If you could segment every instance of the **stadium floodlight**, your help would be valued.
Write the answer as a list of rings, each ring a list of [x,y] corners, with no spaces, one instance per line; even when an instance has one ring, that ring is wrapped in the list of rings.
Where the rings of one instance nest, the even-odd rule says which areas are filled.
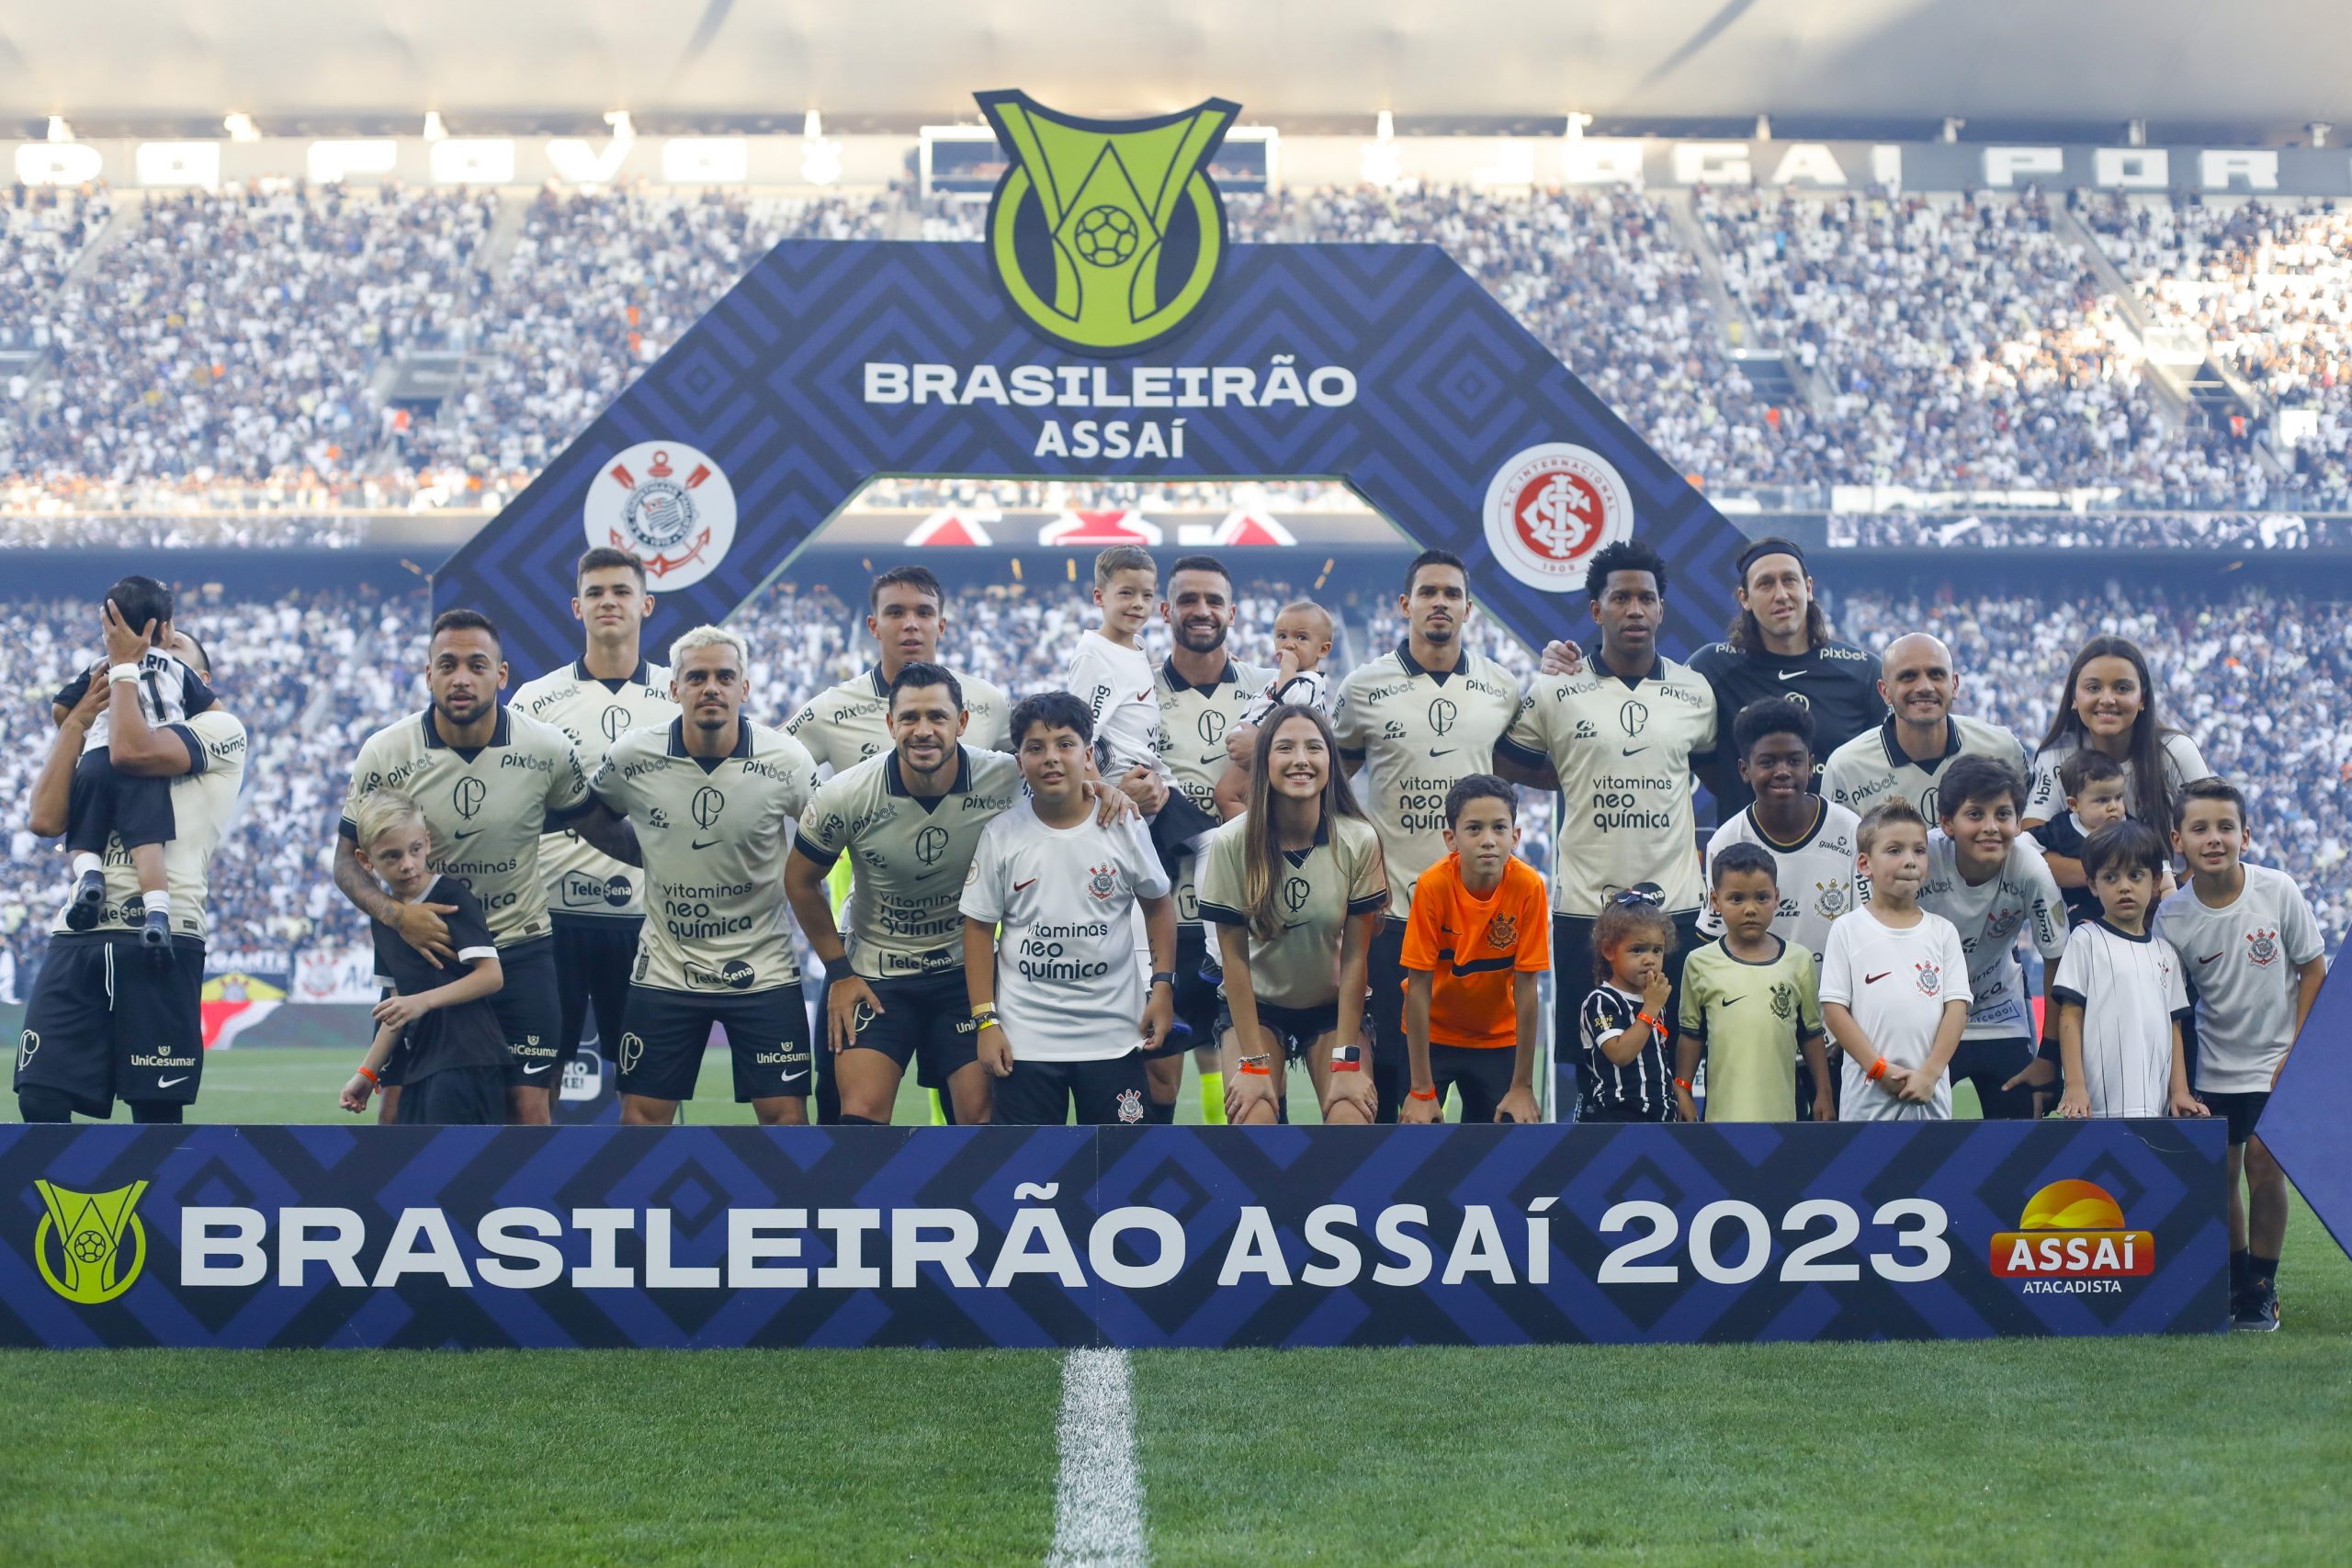
[[[1378,111],[1374,140],[1363,144],[1361,151],[1361,173],[1365,183],[1384,190],[1393,187],[1401,179],[1401,158],[1394,141],[1393,111],[1383,109]]]
[[[1570,143],[1581,142],[1585,130],[1595,119],[1591,114],[1570,109],[1566,116],[1566,123],[1563,138]]]
[[[1768,141],[1773,139],[1770,116],[1759,112],[1755,118],[1751,139],[1760,141]]]
[[[2126,122],[2124,135],[2126,146],[2132,148],[2144,148],[2147,144],[2147,122],[2143,118],[2133,118]]]
[[[1943,119],[1939,140],[1947,143],[1955,143],[1959,139],[1959,133],[1967,121],[1963,118],[1948,116]]]
[[[841,141],[823,136],[820,111],[811,107],[804,115],[803,138],[800,169],[804,181],[812,186],[830,186],[839,182],[843,165]]]
[[[424,115],[422,135],[424,141],[433,142],[447,140],[448,133],[442,117],[437,111],[428,110]]]
[[[50,115],[47,119],[46,140],[51,143],[71,142],[76,140],[71,126],[63,117],[59,115]]]
[[[2315,149],[2328,147],[2335,128],[2332,122],[2315,120],[2307,124],[2305,129],[2311,139],[2311,145]]]
[[[634,141],[636,135],[631,112],[625,108],[605,112],[602,118],[607,126],[614,140]]]
[[[257,142],[263,138],[249,114],[240,111],[232,111],[223,116],[222,127],[232,142]]]

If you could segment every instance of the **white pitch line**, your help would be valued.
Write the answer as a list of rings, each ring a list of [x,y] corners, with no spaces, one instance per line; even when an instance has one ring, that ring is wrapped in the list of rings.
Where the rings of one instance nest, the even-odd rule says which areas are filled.
[[[1057,1434],[1059,1459],[1054,1538],[1046,1561],[1049,1568],[1140,1568],[1148,1562],[1142,1485],[1135,1457],[1131,1361],[1125,1349],[1090,1348],[1070,1351],[1066,1358]]]

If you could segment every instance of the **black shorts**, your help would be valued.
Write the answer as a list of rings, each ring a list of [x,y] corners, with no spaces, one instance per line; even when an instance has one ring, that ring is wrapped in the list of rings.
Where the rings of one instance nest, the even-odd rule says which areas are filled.
[[[113,767],[108,748],[85,751],[75,765],[69,791],[69,820],[66,844],[69,851],[104,853],[110,832],[119,837],[125,849],[168,843],[175,835],[175,816],[170,798],[170,777],[125,774]]]
[[[1317,1037],[1336,1032],[1340,1009],[1335,1001],[1308,1008],[1293,1008],[1260,1001],[1256,1008],[1261,1027],[1274,1035],[1287,1060],[1298,1060]],[[1230,1010],[1221,993],[1216,1033],[1220,1042],[1233,1027]],[[1366,1015],[1366,1034],[1371,1035],[1371,1019]],[[1246,1041],[1242,1044],[1245,1054],[1254,1054]]]
[[[2244,1145],[2254,1135],[2256,1124],[2270,1097],[2270,1091],[2216,1091],[2202,1093],[2199,1097],[2214,1117],[2225,1120],[2228,1126],[2227,1143],[2233,1147]]]
[[[811,1055],[807,1010],[799,983],[741,994],[687,993],[632,985],[618,1051],[618,1092],[670,1101],[692,1100],[712,1026],[725,1029],[733,1069],[734,1098],[738,1103],[779,1097],[802,1098],[810,1091]]]
[[[636,917],[593,917],[551,915],[553,949],[559,997],[560,1023],[556,1040],[559,1062],[569,1061],[582,1045],[593,1005],[599,1054],[612,1059],[623,1021],[642,919]]]
[[[1146,1120],[1146,1076],[1143,1052],[1138,1048],[1115,1058],[1072,1062],[1016,1060],[1009,1077],[994,1081],[992,1122],[999,1124],[1061,1125],[1073,1120],[1080,1125],[1138,1125]]]
[[[2036,1058],[2036,1043],[2026,1035],[1991,1039],[1962,1039],[1949,1066],[1950,1079],[1954,1088],[1964,1081],[1973,1083],[1978,1094],[1981,1117],[1985,1120],[2031,1119],[2033,1089],[2029,1085],[2005,1090],[2001,1086],[2031,1065]]]
[[[509,1087],[546,1088],[552,1094],[560,1086],[560,1032],[562,1016],[557,976],[554,939],[544,937],[498,949],[503,979],[502,988],[490,998],[504,1034],[509,1054],[506,1080]]]
[[[166,964],[158,964],[131,932],[52,936],[25,1010],[17,1046],[15,1088],[51,1089],[65,1094],[76,1111],[95,1118],[109,1117],[114,1100],[187,1104],[197,1100],[204,1057],[199,998],[206,953],[201,942],[173,938]]]
[[[505,1076],[503,1067],[447,1067],[404,1084],[394,1114],[397,1125],[501,1125],[507,1118]]]
[[[1221,1033],[1217,1022],[1221,1006],[1218,990],[1222,976],[1216,950],[1207,939],[1205,925],[1193,924],[1178,926],[1173,1004],[1177,1026],[1161,1044],[1145,1051],[1147,1060],[1176,1055],[1193,1048],[1216,1049]]]
[[[1381,1040],[1403,1043],[1406,1038],[1403,1009],[1406,976],[1401,956],[1408,921],[1391,915],[1374,935],[1369,955],[1366,1032]],[[1402,1048],[1374,1053],[1372,1066],[1376,1101],[1376,1122],[1392,1124],[1409,1088],[1409,1063]]]
[[[1493,1123],[1500,1103],[1510,1089],[1517,1053],[1514,1047],[1463,1047],[1432,1042],[1430,1047],[1431,1074],[1441,1105],[1449,1089],[1458,1089],[1461,1098],[1461,1123]]]
[[[903,1072],[910,1061],[916,1066],[920,1086],[944,1089],[956,1072],[977,1062],[976,1037],[963,969],[959,965],[925,975],[866,981],[883,1010],[877,1015],[861,1005],[854,1020],[854,1031],[849,1048],[875,1050],[891,1058]]]

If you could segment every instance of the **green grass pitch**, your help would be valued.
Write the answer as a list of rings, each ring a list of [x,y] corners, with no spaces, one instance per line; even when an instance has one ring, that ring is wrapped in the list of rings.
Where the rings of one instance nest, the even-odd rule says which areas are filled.
[[[1134,1424],[1151,1557],[1163,1564],[1322,1562],[1394,1563],[1829,1562],[2301,1563],[2341,1560],[2352,1517],[2352,1265],[2299,1203],[2281,1274],[2287,1325],[2278,1335],[2065,1342],[1139,1353],[1134,1359]],[[1041,1562],[1054,1536],[1060,1355],[1047,1352],[141,1352],[0,1353],[0,1562],[36,1563]],[[348,1068],[348,1052],[254,1051],[213,1059],[201,1111],[216,1120],[319,1119]],[[741,1120],[741,1108],[706,1099],[695,1120]]]

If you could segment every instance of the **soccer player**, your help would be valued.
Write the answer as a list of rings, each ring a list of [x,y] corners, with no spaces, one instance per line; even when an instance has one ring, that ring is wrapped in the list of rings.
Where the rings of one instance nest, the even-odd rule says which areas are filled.
[[[996,817],[982,832],[961,896],[964,974],[978,1057],[994,1078],[992,1121],[1028,1125],[1142,1123],[1145,1120],[1145,1055],[1172,1026],[1175,922],[1169,881],[1144,828],[1136,820],[1102,825],[1087,782],[1092,718],[1085,704],[1066,692],[1025,697],[1013,710],[1014,752],[1030,795]],[[1148,986],[1133,960],[1135,913],[1139,907],[1148,929],[1153,971]]]
[[[1668,1006],[1673,987],[1666,967],[1679,942],[1675,923],[1647,897],[1628,888],[1614,895],[1597,919],[1591,941],[1591,982],[1578,1003],[1580,1100],[1577,1120],[1600,1122],[1659,1122],[1675,1120],[1679,1108],[1667,1046],[1672,1029]]]
[[[2098,829],[2124,819],[2128,814],[2125,798],[2126,782],[2122,766],[2101,750],[2081,747],[2069,755],[2059,767],[2060,786],[2065,793],[2067,813],[2033,826],[2029,834],[2041,847],[2046,857],[2078,863],[2084,842]],[[2087,886],[2064,886],[2070,926],[2098,919],[2101,911],[2098,901]]]
[[[372,791],[358,802],[356,853],[390,896],[407,904],[433,897],[452,906],[446,920],[462,975],[437,967],[381,921],[370,921],[378,984],[390,991],[372,1010],[377,1028],[368,1052],[338,1099],[343,1110],[363,1112],[396,1048],[403,1051],[396,1119],[405,1124],[497,1125],[506,1118],[504,1034],[489,999],[502,985],[500,961],[480,903],[469,889],[430,870],[430,832],[415,800],[396,789]]]
[[[1750,544],[1736,559],[1736,595],[1741,610],[1721,640],[1695,651],[1688,666],[1712,688],[1719,714],[1731,715],[1763,698],[1787,696],[1810,706],[1817,717],[1815,758],[1826,757],[1847,740],[1875,727],[1884,710],[1871,682],[1871,660],[1864,649],[1833,639],[1802,549],[1787,539],[1766,538]],[[1724,820],[1747,805],[1752,795],[1732,765],[1736,758],[1702,759],[1702,773]],[[1544,649],[1543,674],[1576,673],[1583,658],[1570,644],[1555,642]]]
[[[1961,687],[1951,653],[1939,639],[1923,632],[1897,637],[1884,651],[1876,689],[1888,711],[1883,720],[1831,750],[1823,772],[1822,793],[1835,802],[1860,814],[1889,799],[1904,799],[1928,821],[1939,820],[1938,792],[1940,773],[1956,756],[1983,756],[2022,767],[2026,751],[2017,738],[2002,728],[1951,712]]]
[[[504,980],[493,1001],[506,1033],[510,1120],[522,1124],[546,1124],[556,1078],[561,1015],[540,849],[542,834],[569,824],[606,852],[627,860],[636,846],[610,817],[595,812],[577,755],[562,733],[499,701],[509,674],[494,623],[476,610],[446,610],[434,622],[427,648],[428,706],[370,735],[359,750],[333,858],[334,884],[361,912],[395,929],[403,940],[438,965],[456,961],[444,918],[453,910],[443,902],[403,903],[385,893],[356,854],[357,802],[376,788],[401,788],[417,799],[432,833],[435,870],[469,887],[488,915]]]
[[[1378,1042],[1367,1039],[1366,979],[1372,935],[1390,900],[1377,832],[1357,807],[1339,765],[1329,723],[1315,708],[1285,707],[1257,733],[1249,812],[1218,829],[1200,856],[1199,897],[1202,918],[1216,926],[1222,961],[1227,1116],[1235,1124],[1273,1124],[1278,1115],[1276,1083],[1292,1061],[1306,1058],[1327,1123],[1370,1123],[1377,1111],[1369,1067]]]
[[[1727,819],[1711,835],[1703,857],[1710,885],[1715,858],[1735,844],[1762,849],[1773,862],[1781,899],[1771,922],[1772,935],[1803,947],[1818,965],[1831,924],[1855,908],[1856,813],[1814,792],[1813,710],[1792,698],[1771,697],[1751,704],[1734,718],[1731,737],[1735,766],[1751,796],[1749,805]],[[1712,899],[1701,919],[1698,931],[1706,938],[1722,937],[1727,927]]]
[[[1407,1123],[1442,1122],[1446,1092],[1459,1089],[1463,1122],[1532,1122],[1540,1118],[1532,1086],[1542,1030],[1541,977],[1549,968],[1548,897],[1542,875],[1514,853],[1520,840],[1512,787],[1494,775],[1472,775],[1454,784],[1446,799],[1448,856],[1423,873],[1415,887],[1402,959],[1408,974],[1406,1006],[1410,1088],[1398,1121]]]
[[[1628,539],[1597,550],[1587,566],[1586,592],[1601,636],[1578,673],[1534,680],[1497,753],[1521,767],[1531,783],[1561,790],[1552,879],[1557,1041],[1577,1037],[1587,975],[1593,972],[1594,925],[1617,893],[1630,889],[1649,897],[1673,920],[1677,939],[1666,960],[1669,984],[1679,984],[1683,956],[1696,942],[1703,894],[1696,845],[1691,766],[1714,749],[1717,725],[1714,695],[1708,682],[1659,650],[1656,637],[1664,618],[1667,565],[1648,546]]]
[[[965,979],[958,901],[981,832],[1020,793],[1019,767],[1012,756],[963,745],[969,721],[958,679],[941,666],[914,661],[901,666],[888,692],[893,748],[824,782],[809,800],[784,874],[792,911],[831,978],[824,1009],[825,1047],[833,1053],[844,1124],[888,1124],[907,1065],[917,1063],[921,1081],[943,1086],[958,1124],[983,1124],[990,1114],[989,1079],[977,1058]],[[859,892],[849,906],[852,941],[845,944],[825,894],[825,875],[844,853],[855,863]]]
[[[1838,1114],[1842,1121],[1950,1120],[1950,1064],[1960,1044],[1969,1006],[1967,956],[1951,922],[1922,908],[1918,898],[1929,867],[1927,825],[1915,808],[1900,799],[1882,802],[1863,817],[1858,829],[1860,874],[1869,879],[1871,897],[1854,916],[1833,925],[1822,967],[1820,995],[1824,1025],[1845,1056]]]
[[[2178,802],[2174,846],[2189,869],[2189,884],[2160,904],[2154,929],[2196,984],[2196,1089],[2203,1104],[2228,1122],[2233,1326],[2256,1332],[2276,1329],[2278,1320],[2276,1277],[2290,1210],[2284,1172],[2254,1130],[2326,976],[2324,940],[2307,898],[2290,877],[2274,869],[2245,863],[2250,830],[2244,797],[2234,786],[2217,777],[2189,783]]]
[[[134,686],[103,679],[102,669],[61,723],[33,791],[28,827],[42,837],[62,833],[70,813],[71,782],[91,728],[102,709],[111,718],[111,760],[118,770],[171,780],[175,834],[165,848],[165,877],[173,897],[168,967],[140,959],[145,915],[129,855],[117,841],[103,857],[108,894],[97,926],[74,931],[60,913],[23,1013],[14,1083],[25,1122],[65,1122],[76,1111],[104,1120],[119,1097],[129,1104],[135,1123],[177,1123],[199,1089],[203,1063],[200,993],[204,975],[209,863],[237,807],[249,753],[243,725],[218,704],[168,728],[152,728]],[[116,620],[104,629],[108,665],[137,661],[147,645],[139,632]],[[209,682],[209,660],[193,637],[175,630],[171,650]]]
[[[1155,675],[1159,716],[1159,756],[1172,784],[1204,811],[1215,811],[1216,786],[1232,759],[1235,736],[1273,671],[1234,660],[1226,646],[1238,612],[1231,576],[1216,557],[1195,555],[1179,558],[1170,568],[1160,612],[1171,633],[1171,650]],[[1186,856],[1177,869],[1174,896],[1177,922],[1174,1006],[1179,1027],[1147,1054],[1148,1119],[1157,1123],[1172,1123],[1182,1078],[1182,1051],[1189,1041],[1200,1081],[1203,1121],[1214,1123],[1224,1120],[1224,1099],[1216,1021],[1219,1010],[1216,958],[1200,919],[1195,882],[1197,857]]]
[[[2031,942],[2047,964],[2057,963],[2067,942],[2064,899],[2035,842],[2019,837],[2018,815],[2025,791],[2024,780],[2009,763],[1986,757],[1963,756],[1946,771],[1939,794],[1942,819],[1928,839],[1929,868],[1917,898],[1921,908],[1950,921],[1962,939],[1971,1003],[1961,1045],[1951,1062],[1951,1078],[1974,1084],[1984,1120],[2033,1118],[2032,1087],[2048,1080],[2049,1068],[2038,1071],[2034,1023],[2024,975],[2014,951],[2020,940]],[[2043,1028],[2055,1043],[2054,1020],[2046,1014]]]
[[[2191,1090],[2180,1022],[2191,1015],[2180,957],[2168,944],[2155,940],[2145,924],[2154,911],[2156,885],[2166,863],[2165,843],[2152,827],[2129,819],[2096,831],[2084,847],[2083,866],[2102,905],[2102,918],[2075,932],[2051,984],[2051,999],[2059,1005],[2059,1032],[2065,1082],[2059,1112],[2067,1118],[2201,1116],[2211,1113]]]
[[[174,836],[169,779],[113,766],[109,755],[110,715],[103,705],[86,732],[84,754],[74,772],[65,838],[77,884],[64,913],[69,929],[86,931],[100,923],[107,900],[102,857],[111,840],[130,853],[144,913],[140,940],[151,957],[169,966],[170,897],[164,847]],[[171,592],[151,577],[130,576],[117,581],[102,603],[102,622],[138,631],[142,640],[137,658],[116,662],[106,671],[107,682],[130,685],[138,694],[150,731],[177,724],[212,705],[213,696],[200,677],[171,651],[173,601]],[[53,699],[52,720],[61,723],[97,674],[93,671],[68,683]]]
[[[586,551],[576,564],[571,612],[584,628],[582,657],[515,689],[512,706],[562,731],[591,776],[621,734],[644,726],[666,726],[679,716],[667,668],[645,660],[641,647],[643,624],[654,606],[641,561],[625,550],[602,546]],[[644,910],[641,871],[605,855],[569,829],[546,836],[539,850],[550,913],[560,1018],[556,1040],[558,1069],[579,1049],[592,1005],[602,1055],[615,1059]]]
[[[1678,1107],[1683,1121],[1699,1120],[1690,1085],[1703,1055],[1706,1066],[1706,1119],[1710,1122],[1786,1122],[1793,1119],[1800,1091],[1794,1066],[1801,1053],[1808,1071],[1811,1120],[1831,1122],[1836,1116],[1820,1016],[1818,971],[1810,951],[1776,931],[1782,866],[1774,855],[1754,843],[1736,842],[1709,850],[1710,907],[1722,933],[1687,958],[1679,1003],[1675,1077]]]
[[[709,624],[687,631],[671,645],[672,697],[683,711],[667,728],[628,730],[607,751],[589,786],[607,811],[628,821],[641,853],[649,913],[641,927],[617,1054],[623,1121],[632,1125],[668,1125],[681,1100],[692,1099],[711,1028],[724,1028],[732,1062],[735,1100],[752,1105],[761,1125],[803,1125],[812,1065],[808,1016],[784,908],[783,876],[790,826],[817,787],[815,765],[798,741],[741,716],[750,689],[747,651],[737,634]]]
[[[2049,727],[2033,760],[2025,823],[2029,829],[2055,816],[2064,797],[2058,769],[2072,752],[2086,746],[2107,753],[2124,769],[2126,814],[2161,834],[2175,818],[2170,806],[2188,782],[2211,775],[2192,738],[2161,720],[2146,658],[2134,644],[2120,637],[2101,636],[2087,640],[2070,666]],[[2052,867],[2063,886],[2080,874],[2080,863],[2060,857]]]
[[[1501,664],[1466,646],[1464,637],[1475,608],[1462,559],[1451,552],[1430,548],[1410,561],[1396,605],[1407,623],[1408,636],[1395,649],[1359,664],[1340,684],[1330,716],[1341,767],[1359,781],[1365,812],[1379,834],[1392,901],[1371,955],[1373,1032],[1378,1039],[1404,1040],[1402,953],[1413,883],[1443,855],[1443,802],[1454,783],[1474,773],[1496,773],[1516,782],[1517,769],[1498,761],[1495,748],[1519,709],[1519,682]],[[1378,1121],[1395,1122],[1408,1089],[1406,1053],[1392,1048],[1375,1053],[1374,1069]]]

